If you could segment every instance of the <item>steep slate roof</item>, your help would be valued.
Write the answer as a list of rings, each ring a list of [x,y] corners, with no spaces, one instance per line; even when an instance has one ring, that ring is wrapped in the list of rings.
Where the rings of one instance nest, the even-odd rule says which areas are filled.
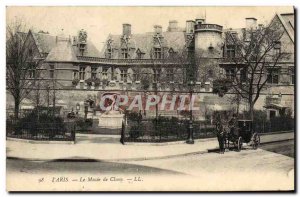
[[[77,58],[75,53],[70,42],[71,41],[65,40],[63,41],[58,41],[55,47],[51,49],[46,59],[46,62],[72,62],[77,61]]]
[[[153,47],[153,35],[155,35],[151,32],[149,33],[139,34],[131,34],[130,36],[129,47],[138,50],[138,48],[141,52],[145,53],[144,57],[145,59],[149,59],[150,58],[150,54]],[[162,35],[164,40],[163,47],[172,48],[175,52],[180,50],[184,47],[185,43],[185,34],[183,31],[179,32],[178,31],[176,32],[163,32]],[[101,51],[101,57],[105,57],[105,53],[107,46],[107,41],[110,39],[114,41],[111,44],[111,45],[113,49],[120,49],[121,45],[121,36],[123,35],[109,35],[106,41],[106,43],[103,47]]]
[[[294,13],[284,13],[282,14],[276,14],[283,25],[288,34],[294,44]]]
[[[41,54],[49,54],[57,45],[57,37],[46,33],[38,33],[32,32],[31,29],[28,33],[20,32],[19,31],[19,35],[23,38],[25,38],[30,32],[32,36],[38,49]],[[86,51],[84,55],[90,57],[98,57],[100,56],[100,52],[96,49],[95,45],[90,41],[87,41],[87,46]],[[75,45],[71,45],[71,42],[69,47],[73,50],[72,55],[74,54],[75,56],[80,55],[79,52],[78,47]],[[52,55],[51,59],[53,59],[53,55],[55,54],[60,55],[55,59],[59,59],[65,55],[56,54],[59,49],[55,49]],[[66,48],[65,47],[67,46],[62,45],[58,45],[64,47],[60,52],[64,52]],[[71,54],[65,54],[66,57]],[[66,40],[69,38],[63,38]]]

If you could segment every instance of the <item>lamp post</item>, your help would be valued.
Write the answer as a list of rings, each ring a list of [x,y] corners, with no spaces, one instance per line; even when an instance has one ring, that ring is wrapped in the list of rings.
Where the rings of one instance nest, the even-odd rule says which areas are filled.
[[[85,114],[84,119],[86,120],[87,119],[88,107],[89,105],[87,101],[85,101],[84,104],[84,112]]]
[[[78,115],[78,113],[80,110],[80,104],[78,102],[76,105],[76,115]]]
[[[189,130],[188,138],[186,142],[188,144],[194,144],[193,131],[193,120],[192,105],[192,99],[193,91],[194,81],[190,80],[188,84],[189,86],[190,102],[190,106],[189,104],[190,110],[189,125],[189,127],[188,132]]]

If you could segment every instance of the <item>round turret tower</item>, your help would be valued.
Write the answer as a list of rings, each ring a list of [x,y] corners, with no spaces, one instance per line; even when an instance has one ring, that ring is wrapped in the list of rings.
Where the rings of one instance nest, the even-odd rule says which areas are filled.
[[[211,58],[216,58],[221,57],[222,53],[221,51],[222,43],[222,26],[215,24],[207,24],[204,19],[196,19],[195,30],[195,48],[196,58],[202,58],[200,57]]]

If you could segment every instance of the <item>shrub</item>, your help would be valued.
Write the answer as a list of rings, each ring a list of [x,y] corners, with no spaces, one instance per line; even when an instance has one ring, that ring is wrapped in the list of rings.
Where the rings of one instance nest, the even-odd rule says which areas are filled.
[[[79,79],[73,79],[72,84],[76,86],[79,82]]]
[[[142,118],[142,117],[141,113],[132,111],[133,112],[127,111],[125,112],[128,120],[130,121],[141,122]]]
[[[84,81],[86,82],[88,86],[92,86],[93,79],[92,78],[88,78],[88,79]]]
[[[55,135],[60,135],[65,133],[66,129],[63,119],[61,117],[53,116],[52,114],[46,113],[41,113],[36,110],[33,110],[33,111],[29,113],[18,121],[16,127],[16,134],[19,134],[21,128],[24,130],[28,131],[33,136],[35,136],[39,134],[43,134],[47,135],[51,138],[55,137]]]
[[[101,81],[100,80],[99,78],[96,78],[92,81],[94,81],[95,86],[99,86]]]
[[[92,128],[93,122],[93,120],[91,119],[78,118],[75,123],[77,127],[78,127],[80,131],[87,131],[91,126]]]
[[[143,130],[141,124],[135,124],[133,125],[132,125],[129,131],[129,134],[130,138],[137,139],[139,137],[144,135],[143,132]]]

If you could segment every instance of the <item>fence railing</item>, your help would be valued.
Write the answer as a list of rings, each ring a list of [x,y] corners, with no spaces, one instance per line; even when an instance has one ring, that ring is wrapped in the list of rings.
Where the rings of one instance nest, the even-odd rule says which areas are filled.
[[[125,120],[122,126],[121,139],[122,142],[163,142],[178,141],[187,140],[189,131],[189,125],[188,120],[182,120],[162,122],[155,122],[155,119],[149,120],[133,121],[129,120],[125,124]],[[277,121],[273,120],[265,122],[253,123],[253,132],[264,133],[283,131],[294,131],[294,119],[290,118],[287,120],[281,121]],[[193,121],[193,135],[194,139],[198,139],[216,137],[215,125],[208,121]]]
[[[49,141],[75,141],[75,126],[74,122],[64,122],[63,124],[59,123],[51,123],[53,122],[45,123],[41,123],[35,124],[37,123],[28,122],[18,123],[18,121],[12,120],[7,120],[6,123],[6,131],[7,137],[15,138],[32,140]]]

